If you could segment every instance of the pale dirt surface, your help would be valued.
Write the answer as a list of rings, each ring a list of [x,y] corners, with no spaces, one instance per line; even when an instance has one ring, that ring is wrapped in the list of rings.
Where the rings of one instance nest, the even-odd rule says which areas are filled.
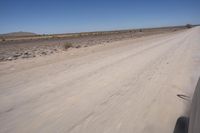
[[[75,49],[60,53],[48,56],[8,62],[0,62],[0,132],[3,133],[99,133],[169,133],[173,132],[176,120],[179,116],[188,114],[188,109],[191,102],[177,97],[177,94],[184,94],[191,98],[199,75],[200,57],[200,28],[196,27],[182,32],[162,35],[157,35],[111,43],[107,45],[95,46],[85,48]]]

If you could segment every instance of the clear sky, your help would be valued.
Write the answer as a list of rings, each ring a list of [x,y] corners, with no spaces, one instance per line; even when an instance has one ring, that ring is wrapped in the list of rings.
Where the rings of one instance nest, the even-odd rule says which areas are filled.
[[[125,29],[129,28],[152,27],[166,26],[177,25],[182,25],[187,23],[196,24],[200,24],[200,0],[0,0],[0,33],[14,32],[18,31],[22,31],[40,33],[63,33],[72,32],[91,31],[102,30]]]

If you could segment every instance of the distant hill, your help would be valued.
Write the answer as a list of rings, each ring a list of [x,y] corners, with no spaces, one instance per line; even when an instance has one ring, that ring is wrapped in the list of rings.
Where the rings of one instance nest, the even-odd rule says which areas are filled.
[[[27,36],[31,36],[38,35],[36,33],[26,32],[12,32],[10,33],[4,34],[0,34],[0,36],[7,37],[14,37]]]

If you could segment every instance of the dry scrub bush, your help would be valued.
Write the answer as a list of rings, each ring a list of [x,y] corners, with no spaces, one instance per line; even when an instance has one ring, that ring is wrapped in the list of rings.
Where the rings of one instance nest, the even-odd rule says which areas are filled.
[[[73,47],[73,44],[69,42],[66,42],[64,45],[64,49],[67,49]]]

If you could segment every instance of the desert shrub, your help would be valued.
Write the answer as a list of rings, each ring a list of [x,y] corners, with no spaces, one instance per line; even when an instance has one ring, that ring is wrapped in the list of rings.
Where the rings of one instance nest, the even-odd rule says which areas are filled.
[[[1,38],[2,41],[6,41],[6,39],[5,38]]]
[[[190,24],[186,24],[186,28],[192,28],[192,25]]]
[[[78,37],[82,37],[83,36],[80,32],[78,35]]]
[[[51,38],[58,39],[56,38],[60,38],[56,35],[52,35]]]
[[[79,45],[75,46],[75,48],[82,48],[80,47],[82,46]]]
[[[64,45],[64,49],[69,49],[67,48],[73,47],[73,44],[69,42],[66,42]]]
[[[142,32],[142,29],[139,29],[139,32]]]

